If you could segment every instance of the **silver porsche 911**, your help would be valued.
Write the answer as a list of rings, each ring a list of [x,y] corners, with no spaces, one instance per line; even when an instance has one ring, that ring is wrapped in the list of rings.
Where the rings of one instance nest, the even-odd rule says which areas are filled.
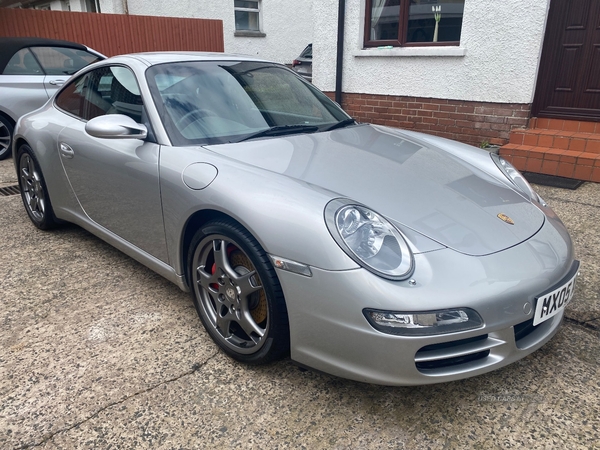
[[[288,355],[299,364],[350,379],[388,385],[414,385],[454,380],[489,372],[524,357],[548,342],[558,329],[573,293],[578,266],[568,232],[557,216],[509,163],[486,151],[433,136],[356,122],[321,92],[283,65],[223,54],[151,53],[114,57],[81,69],[44,107],[20,119],[15,132],[13,154],[26,211],[36,227],[47,230],[64,221],[78,224],[191,293],[200,318],[213,340],[232,358],[250,364],[266,363]]]

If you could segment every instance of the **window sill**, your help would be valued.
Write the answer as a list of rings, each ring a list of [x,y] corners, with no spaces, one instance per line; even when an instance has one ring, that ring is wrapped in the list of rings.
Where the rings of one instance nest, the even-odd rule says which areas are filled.
[[[446,46],[431,46],[427,47],[402,47],[386,48],[382,49],[378,48],[369,48],[358,50],[353,53],[353,57],[421,57],[425,56],[430,57],[464,57],[466,54],[466,48],[462,47]]]
[[[261,31],[243,30],[237,30],[233,33],[235,37],[266,37],[266,33],[260,32]]]

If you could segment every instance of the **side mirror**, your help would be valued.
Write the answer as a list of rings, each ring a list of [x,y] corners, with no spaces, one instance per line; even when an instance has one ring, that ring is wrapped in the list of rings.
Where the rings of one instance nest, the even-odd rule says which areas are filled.
[[[90,135],[94,137],[108,139],[145,139],[148,133],[147,129],[143,124],[136,123],[131,117],[119,114],[110,114],[93,118],[86,123],[85,127],[85,131]]]

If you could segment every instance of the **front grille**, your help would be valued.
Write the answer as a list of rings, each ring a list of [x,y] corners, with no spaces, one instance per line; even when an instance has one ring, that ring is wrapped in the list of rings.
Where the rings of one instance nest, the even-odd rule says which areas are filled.
[[[505,344],[502,340],[491,338],[486,334],[480,336],[425,346],[418,351],[415,356],[415,363],[418,370],[424,373],[430,373],[450,368],[454,368],[484,360],[488,357],[492,348]]]
[[[20,194],[20,190],[18,185],[13,185],[15,186],[0,187],[0,196],[9,196],[16,195]]]

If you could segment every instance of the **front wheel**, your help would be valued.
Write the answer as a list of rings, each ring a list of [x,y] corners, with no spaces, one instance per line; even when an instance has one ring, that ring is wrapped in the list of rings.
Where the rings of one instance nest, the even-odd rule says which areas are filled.
[[[26,211],[34,225],[39,229],[46,230],[56,227],[57,223],[49,198],[45,182],[40,168],[31,148],[27,145],[22,145],[17,152],[17,164],[19,186],[21,191],[21,195]]]
[[[213,340],[229,355],[239,361],[250,364],[264,364],[281,358],[289,352],[289,330],[287,312],[281,287],[276,274],[266,254],[252,235],[237,223],[227,220],[208,222],[193,238],[190,252],[190,276],[196,309],[203,324]]]

